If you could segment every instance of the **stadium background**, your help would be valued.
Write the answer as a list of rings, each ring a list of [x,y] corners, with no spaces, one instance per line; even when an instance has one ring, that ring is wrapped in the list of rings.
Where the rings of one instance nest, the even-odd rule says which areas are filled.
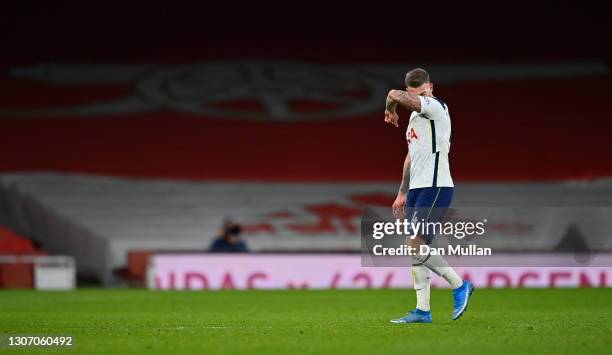
[[[359,250],[359,221],[364,205],[389,206],[394,199],[405,149],[404,124],[400,130],[387,127],[381,121],[381,99],[390,87],[402,88],[403,72],[417,65],[430,69],[437,94],[450,104],[453,120],[451,165],[457,186],[456,204],[488,206],[609,206],[612,147],[609,140],[609,49],[600,45],[608,33],[606,16],[588,7],[530,7],[529,16],[519,8],[509,8],[494,16],[466,8],[423,6],[388,15],[370,7],[329,6],[325,12],[300,8],[300,16],[287,16],[288,9],[248,5],[225,21],[226,7],[210,4],[144,8],[140,6],[18,5],[4,19],[6,54],[0,60],[4,72],[0,81],[0,222],[4,227],[3,255],[48,254],[74,256],[79,275],[106,285],[143,285],[149,256],[159,252],[204,253],[226,216],[242,224],[246,241],[259,255],[236,268],[240,256],[223,256],[218,264],[197,261],[197,269],[211,279],[221,280],[223,274],[245,277],[273,264],[270,252],[312,254],[311,264],[322,258],[309,252],[330,252],[343,259]],[[2,268],[6,285],[34,285],[31,260],[9,260]],[[549,246],[531,251],[551,251],[568,230],[564,230],[546,229]],[[357,257],[327,265],[330,269],[349,262],[348,273],[358,273]],[[264,287],[276,287],[293,282],[303,286],[309,284],[295,275]],[[198,283],[193,288],[228,286],[220,282]],[[538,286],[553,286],[544,270]],[[577,272],[568,284],[584,284]],[[364,25],[360,17],[381,17]],[[340,287],[361,287],[371,284],[347,283]],[[590,276],[597,278],[610,271],[605,268]],[[519,286],[513,275],[511,281],[500,286]],[[506,220],[509,229],[520,221]],[[322,270],[318,280],[331,277]],[[515,250],[510,243],[500,251]],[[592,282],[606,287],[610,281]],[[409,277],[397,285],[408,286]]]
[[[610,10],[598,4],[516,2],[455,4],[433,3],[303,3],[63,2],[43,3],[22,1],[4,5],[0,17],[0,350],[5,352],[9,335],[73,335],[76,353],[407,353],[610,353],[612,262],[609,240],[612,187],[612,144],[610,140]],[[397,190],[405,148],[406,111],[399,130],[383,124],[383,97],[390,88],[402,88],[403,74],[415,65],[427,68],[434,78],[435,94],[449,103],[453,124],[451,161],[456,187],[454,206],[512,212],[497,219],[490,230],[498,252],[506,256],[497,266],[459,268],[459,273],[475,282],[478,290],[460,322],[450,321],[451,294],[440,279],[433,278],[432,307],[435,323],[429,327],[393,327],[388,321],[414,305],[410,273],[406,268],[361,268],[359,228],[365,207],[388,212]],[[251,253],[230,254],[206,252],[227,216],[240,223]],[[569,253],[576,260],[568,265],[542,261]],[[147,288],[191,289],[195,292],[153,292]],[[538,262],[529,266],[520,263],[524,255]],[[253,290],[207,292],[216,288]]]

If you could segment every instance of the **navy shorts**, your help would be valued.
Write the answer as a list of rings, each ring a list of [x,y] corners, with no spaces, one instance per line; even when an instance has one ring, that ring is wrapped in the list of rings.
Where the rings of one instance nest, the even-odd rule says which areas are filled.
[[[408,190],[408,199],[406,209],[406,217],[409,221],[416,222],[442,222],[445,214],[452,201],[454,187],[429,187],[427,188],[420,188]],[[431,244],[435,235],[432,231],[428,233],[418,232],[424,238],[427,244]]]

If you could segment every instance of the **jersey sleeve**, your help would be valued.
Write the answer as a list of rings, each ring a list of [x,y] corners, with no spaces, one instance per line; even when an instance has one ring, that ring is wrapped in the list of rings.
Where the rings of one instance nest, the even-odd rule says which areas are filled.
[[[441,119],[445,116],[445,110],[441,103],[437,100],[430,97],[423,96],[419,96],[420,101],[421,105],[421,109],[420,114],[425,115],[428,119],[432,120],[436,120]]]

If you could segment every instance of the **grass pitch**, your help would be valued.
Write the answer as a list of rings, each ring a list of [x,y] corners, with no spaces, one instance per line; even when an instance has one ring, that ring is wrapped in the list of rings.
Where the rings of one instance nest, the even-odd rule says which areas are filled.
[[[65,334],[74,336],[74,348],[61,350],[66,353],[91,353],[236,354],[288,354],[297,353],[320,354],[389,354],[393,353],[434,354],[438,353],[457,354],[525,353],[552,354],[609,354],[612,347],[612,289],[596,289],[488,290],[480,289],[475,293],[467,313],[459,321],[451,321],[452,296],[450,290],[432,290],[433,324],[409,325],[390,324],[389,319],[401,315],[415,304],[413,290],[307,291],[269,291],[159,292],[140,290],[83,290],[69,292],[0,291],[0,334]],[[8,349],[5,345],[0,352],[50,352],[49,348]]]

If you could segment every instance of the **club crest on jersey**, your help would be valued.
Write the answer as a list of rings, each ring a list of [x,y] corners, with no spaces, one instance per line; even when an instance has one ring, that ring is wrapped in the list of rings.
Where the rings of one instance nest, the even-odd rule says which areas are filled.
[[[415,128],[411,128],[409,132],[407,134],[407,140],[409,145],[411,141],[414,137],[414,139],[418,139],[418,137],[414,129]]]

